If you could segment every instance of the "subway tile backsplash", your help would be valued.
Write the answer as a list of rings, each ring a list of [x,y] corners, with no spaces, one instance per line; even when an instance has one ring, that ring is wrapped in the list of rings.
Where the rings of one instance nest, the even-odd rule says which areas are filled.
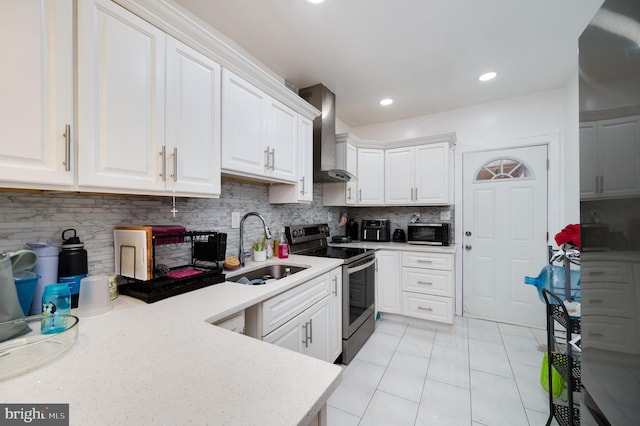
[[[329,215],[333,218],[329,223],[333,235],[344,235],[344,230],[337,227],[341,212],[346,211],[348,216],[358,220],[383,217],[391,219],[392,228],[405,227],[413,212],[420,212],[424,221],[425,217],[439,219],[439,211],[454,207],[434,207],[354,208],[322,207],[322,184],[314,184],[314,202],[309,205],[269,205],[268,200],[268,189],[267,185],[243,183],[225,179],[222,183],[222,195],[220,199],[176,198],[176,207],[178,211],[174,219],[171,214],[172,204],[170,197],[107,195],[79,193],[37,192],[0,192],[0,251],[13,251],[23,248],[26,242],[41,241],[56,245],[62,244],[61,234],[65,229],[75,228],[88,253],[89,269],[90,274],[114,272],[113,228],[120,225],[176,224],[183,225],[189,230],[214,230],[228,233],[227,255],[237,255],[239,230],[231,228],[231,212],[238,211],[241,216],[250,211],[258,211],[265,217],[270,228],[276,234],[284,224],[327,223]],[[188,261],[190,254],[190,244],[158,246],[157,261],[175,266]],[[245,224],[245,248],[252,241],[261,238],[263,233],[260,221],[254,217],[249,217]]]

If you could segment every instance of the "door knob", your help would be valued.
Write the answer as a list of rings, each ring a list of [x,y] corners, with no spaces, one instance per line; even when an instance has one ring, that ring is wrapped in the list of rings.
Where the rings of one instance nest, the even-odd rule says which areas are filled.
[[[472,235],[471,231],[466,231],[465,234],[467,236],[471,236]]]
[[[467,250],[471,250],[472,246],[470,245],[465,245],[465,249]]]

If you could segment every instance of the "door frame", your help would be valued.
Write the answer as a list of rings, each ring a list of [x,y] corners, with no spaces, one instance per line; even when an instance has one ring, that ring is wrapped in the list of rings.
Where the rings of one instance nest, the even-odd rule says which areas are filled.
[[[560,218],[564,217],[565,205],[560,201],[564,192],[566,175],[562,171],[562,166],[565,162],[560,149],[560,135],[555,134],[530,137],[496,140],[486,144],[482,142],[472,145],[456,146],[455,155],[455,200],[454,239],[456,243],[455,256],[455,312],[457,316],[463,316],[463,285],[462,281],[463,249],[463,217],[461,213],[463,208],[463,158],[464,154],[502,149],[517,148],[539,145],[547,145],[548,166],[547,175],[547,220],[549,236],[548,244],[556,246],[552,234],[561,230]]]

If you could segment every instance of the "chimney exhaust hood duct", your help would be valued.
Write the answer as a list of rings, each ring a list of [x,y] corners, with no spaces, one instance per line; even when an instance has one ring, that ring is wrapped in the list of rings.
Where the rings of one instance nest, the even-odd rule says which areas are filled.
[[[347,171],[336,169],[335,110],[335,95],[328,88],[321,84],[316,85],[305,88],[299,90],[299,95],[317,109],[321,111],[320,116],[315,118],[313,124],[313,146],[314,182],[324,183],[335,182],[346,182],[355,177]]]

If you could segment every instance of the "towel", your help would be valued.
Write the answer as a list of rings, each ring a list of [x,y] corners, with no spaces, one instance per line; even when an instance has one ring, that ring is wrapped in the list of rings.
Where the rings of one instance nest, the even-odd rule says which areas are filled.
[[[555,235],[555,239],[556,243],[560,246],[566,243],[570,243],[576,247],[580,248],[580,224],[569,224],[561,231]]]

